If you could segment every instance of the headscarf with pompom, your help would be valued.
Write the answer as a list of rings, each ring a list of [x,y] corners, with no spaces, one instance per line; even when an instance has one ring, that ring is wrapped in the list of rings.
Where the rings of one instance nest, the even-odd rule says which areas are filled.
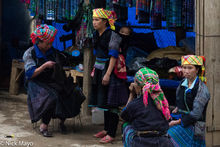
[[[194,65],[201,66],[201,73],[199,73],[199,77],[201,80],[202,81],[205,83],[206,83],[205,71],[205,67],[204,64],[206,60],[204,56],[188,55],[184,56],[182,56],[181,59],[181,65]]]

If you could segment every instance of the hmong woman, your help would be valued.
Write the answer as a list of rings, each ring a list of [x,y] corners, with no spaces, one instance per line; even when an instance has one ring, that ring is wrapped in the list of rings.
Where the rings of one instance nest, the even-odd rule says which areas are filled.
[[[168,120],[170,119],[170,115],[169,106],[167,101],[161,88],[160,89],[158,74],[154,71],[146,67],[139,70],[135,75],[135,81],[129,86],[130,92],[129,98],[126,107],[122,111],[121,115],[122,119],[126,121],[123,125],[123,142],[125,147],[143,147],[147,146],[152,147],[171,147],[173,146],[167,135],[167,131],[169,128]]]
[[[117,126],[119,121],[118,110],[118,106],[126,104],[128,97],[128,90],[125,81],[122,79],[117,78],[113,71],[116,61],[118,57],[119,47],[121,40],[120,36],[113,31],[115,29],[114,22],[116,19],[116,14],[112,11],[108,11],[102,8],[98,9],[93,9],[93,26],[96,31],[94,34],[94,48],[93,52],[96,57],[96,59],[93,70],[92,74],[92,89],[91,96],[89,104],[90,107],[96,107],[104,109],[104,130],[94,135],[94,137],[101,138],[100,143],[108,143],[113,141],[116,134]]]
[[[196,147],[196,146],[200,147],[205,146],[205,119],[206,109],[210,96],[208,89],[204,83],[205,79],[204,74],[205,70],[204,66],[203,57],[199,56],[191,55],[181,57],[183,73],[185,78],[181,83],[177,89],[176,96],[176,101],[177,107],[173,111],[172,115],[176,120],[171,121],[169,125],[171,127],[167,133],[171,136],[171,140],[175,146],[191,146]],[[200,129],[198,129],[197,125],[200,125]]]
[[[66,130],[64,123],[65,118],[75,117],[79,112],[81,103],[76,102],[77,98],[73,94],[71,91],[73,91],[73,87],[65,87],[68,81],[67,80],[60,61],[62,56],[60,52],[52,47],[52,44],[54,40],[57,30],[52,26],[44,24],[37,27],[35,31],[31,35],[32,41],[34,45],[25,52],[23,56],[26,80],[27,84],[28,100],[28,108],[32,123],[36,122],[41,119],[42,123],[39,129],[41,133],[44,137],[51,137],[52,135],[48,130],[48,125],[52,117],[57,117],[61,119],[60,127],[61,131],[65,132]]]

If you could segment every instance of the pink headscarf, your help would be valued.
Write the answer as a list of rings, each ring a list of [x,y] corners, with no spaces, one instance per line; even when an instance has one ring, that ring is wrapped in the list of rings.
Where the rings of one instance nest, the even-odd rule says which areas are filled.
[[[35,31],[31,34],[31,38],[34,45],[35,44],[37,39],[38,38],[43,41],[46,41],[53,42],[55,38],[56,32],[57,34],[57,29],[54,27],[49,25],[43,24],[39,26],[38,26]]]

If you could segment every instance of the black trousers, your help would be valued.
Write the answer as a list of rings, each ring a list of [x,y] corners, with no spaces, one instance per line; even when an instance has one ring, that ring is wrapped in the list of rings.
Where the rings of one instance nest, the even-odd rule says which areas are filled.
[[[112,136],[110,137],[115,137],[116,135],[117,128],[119,120],[119,118],[118,114],[108,111],[104,111],[104,130],[107,131],[107,135]]]
[[[41,120],[43,121],[41,122],[45,124],[48,125],[51,119],[54,114],[55,108],[50,108],[52,109],[48,109],[43,115]]]
[[[53,108],[54,109],[50,109],[43,115],[41,120],[43,121],[41,122],[47,125],[49,124],[51,119],[54,115],[55,109]],[[59,118],[62,122],[63,124],[64,122],[66,119],[67,118],[60,117]]]

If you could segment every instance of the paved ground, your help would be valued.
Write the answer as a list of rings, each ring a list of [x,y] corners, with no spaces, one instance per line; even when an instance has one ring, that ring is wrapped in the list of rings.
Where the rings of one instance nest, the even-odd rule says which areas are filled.
[[[103,145],[98,143],[98,139],[93,138],[92,135],[103,128],[103,126],[97,125],[93,125],[91,122],[91,118],[82,118],[83,126],[81,126],[78,119],[68,119],[66,123],[68,128],[68,132],[65,136],[59,132],[58,125],[59,120],[53,120],[51,123],[50,128],[53,132],[54,137],[50,138],[46,138],[39,135],[38,131],[39,122],[37,125],[36,129],[34,129],[30,121],[26,103],[26,94],[21,94],[17,96],[10,96],[6,91],[0,91],[0,147],[42,147],[101,147],[108,146],[121,147],[123,146],[121,141],[120,128],[119,126],[118,133],[116,140],[113,144]]]

